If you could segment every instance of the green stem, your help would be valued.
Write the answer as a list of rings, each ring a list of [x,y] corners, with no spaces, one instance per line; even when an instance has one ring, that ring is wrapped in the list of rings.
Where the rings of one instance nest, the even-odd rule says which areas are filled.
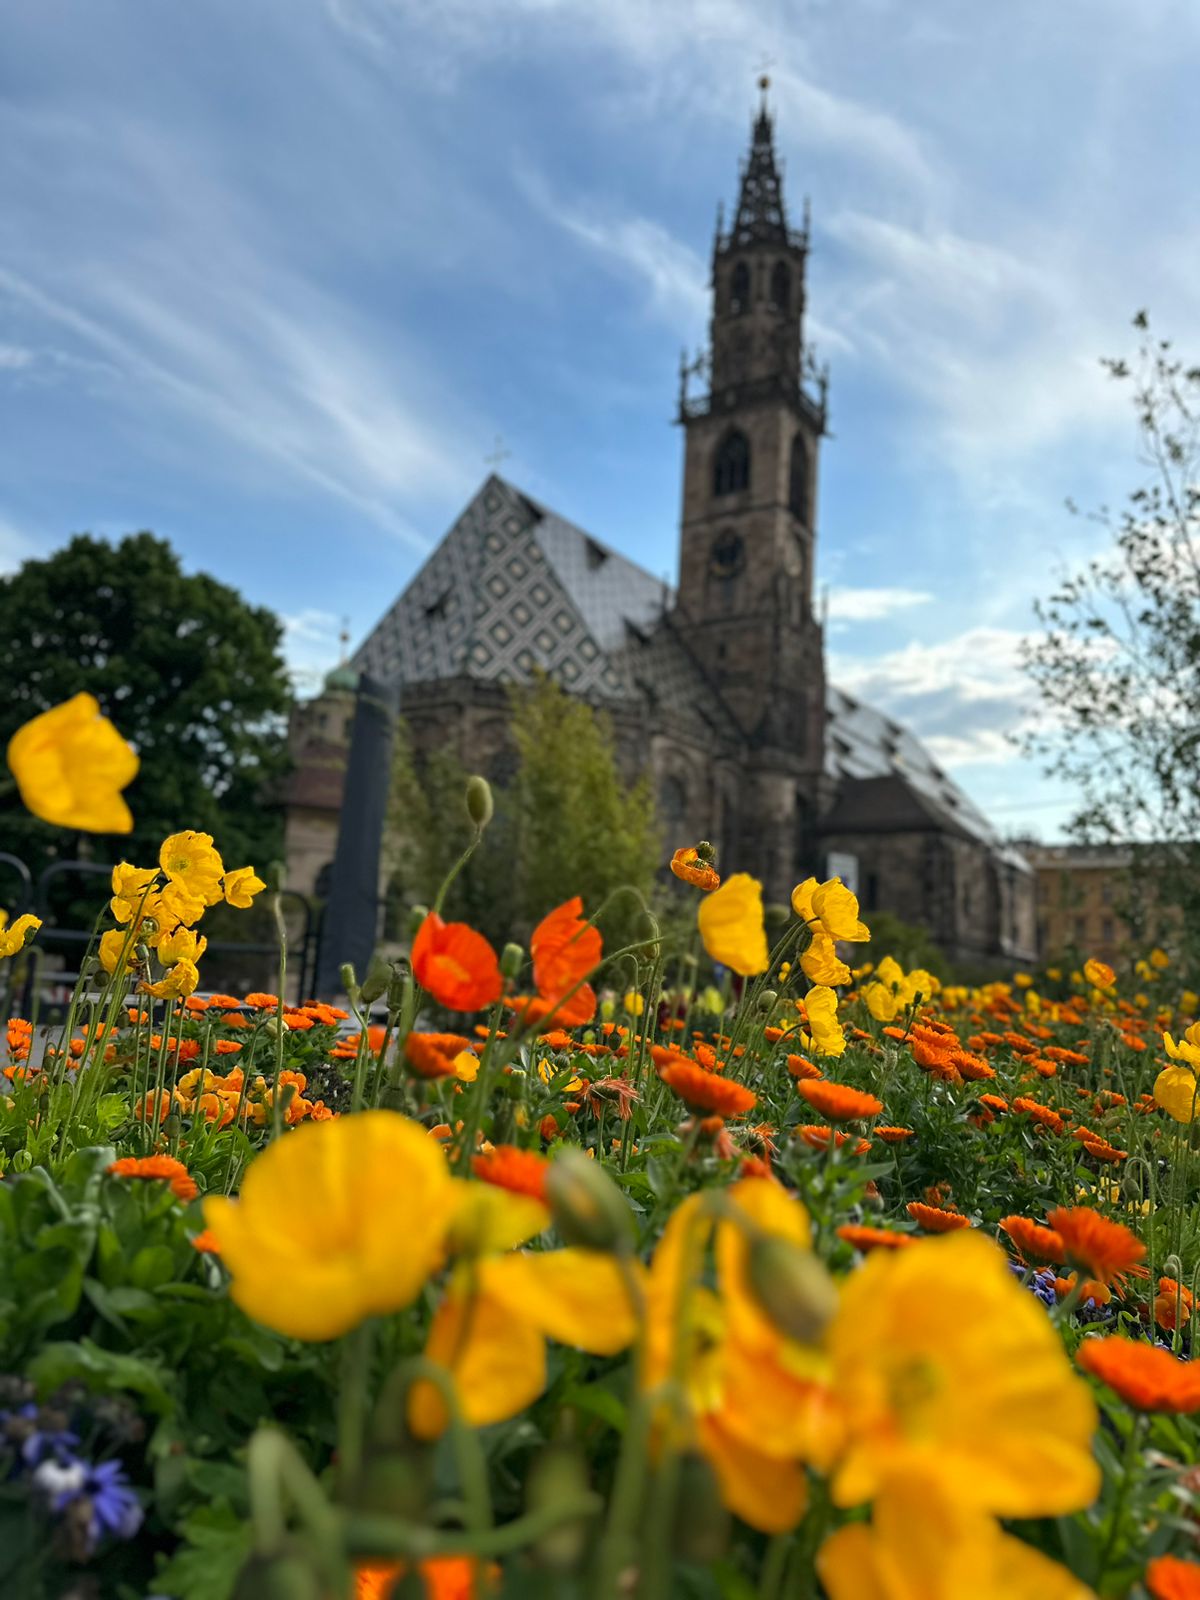
[[[1106,1572],[1117,1542],[1135,1475],[1140,1443],[1146,1419],[1144,1415],[1138,1413],[1132,1419],[1122,1458],[1121,1477],[1112,1511],[1109,1529],[1100,1558],[1095,1585],[1099,1586]]]
[[[345,1503],[353,1501],[361,1477],[366,1433],[372,1352],[374,1343],[374,1321],[369,1318],[343,1338],[341,1373],[338,1400],[337,1434],[338,1438],[338,1487],[340,1499]]]

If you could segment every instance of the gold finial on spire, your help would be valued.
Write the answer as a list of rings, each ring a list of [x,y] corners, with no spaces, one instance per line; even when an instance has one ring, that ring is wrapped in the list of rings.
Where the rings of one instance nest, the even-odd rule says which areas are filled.
[[[339,666],[345,667],[348,660],[348,647],[351,637],[348,617],[343,617],[339,634],[340,655]]]

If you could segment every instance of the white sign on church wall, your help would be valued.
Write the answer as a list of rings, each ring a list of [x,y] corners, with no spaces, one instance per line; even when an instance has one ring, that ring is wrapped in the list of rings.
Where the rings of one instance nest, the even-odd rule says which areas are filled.
[[[829,852],[826,859],[826,878],[839,877],[847,888],[857,896],[859,892],[859,873],[858,858],[854,855],[842,852]]]

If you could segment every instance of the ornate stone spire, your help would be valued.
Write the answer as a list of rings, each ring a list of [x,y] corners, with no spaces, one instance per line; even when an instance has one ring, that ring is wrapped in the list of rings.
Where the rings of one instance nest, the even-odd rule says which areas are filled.
[[[750,154],[743,169],[737,210],[731,236],[732,242],[739,245],[758,243],[788,243],[789,235],[781,184],[773,147],[773,125],[766,98],[770,80],[764,75],[758,82],[763,98],[754,124]]]

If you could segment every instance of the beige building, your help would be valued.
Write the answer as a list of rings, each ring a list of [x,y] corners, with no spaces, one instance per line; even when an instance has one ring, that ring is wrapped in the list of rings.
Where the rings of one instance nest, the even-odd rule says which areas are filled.
[[[1073,960],[1094,957],[1116,966],[1133,954],[1142,954],[1146,939],[1147,906],[1136,901],[1132,874],[1133,854],[1127,847],[1111,846],[1023,844],[1022,849],[1036,874],[1037,946],[1040,961]]]
[[[468,765],[503,785],[515,760],[507,732],[507,688],[543,671],[610,714],[622,763],[631,775],[650,767],[664,824],[674,842],[713,838],[723,862],[759,876],[770,899],[782,900],[803,876],[839,872],[868,910],[886,908],[926,928],[952,959],[1003,965],[1033,958],[1033,874],[910,733],[826,682],[823,629],[814,607],[819,452],[826,429],[827,378],[815,365],[803,330],[808,228],[790,228],[774,154],[772,121],[764,103],[754,123],[734,218],[713,240],[709,350],[681,370],[678,419],[685,436],[679,579],[676,589],[493,474],[352,657],[352,667],[396,691],[417,754],[448,746]],[[289,797],[289,879],[296,888],[315,890],[334,854],[347,712],[347,681],[342,674],[292,722],[295,773]]]

